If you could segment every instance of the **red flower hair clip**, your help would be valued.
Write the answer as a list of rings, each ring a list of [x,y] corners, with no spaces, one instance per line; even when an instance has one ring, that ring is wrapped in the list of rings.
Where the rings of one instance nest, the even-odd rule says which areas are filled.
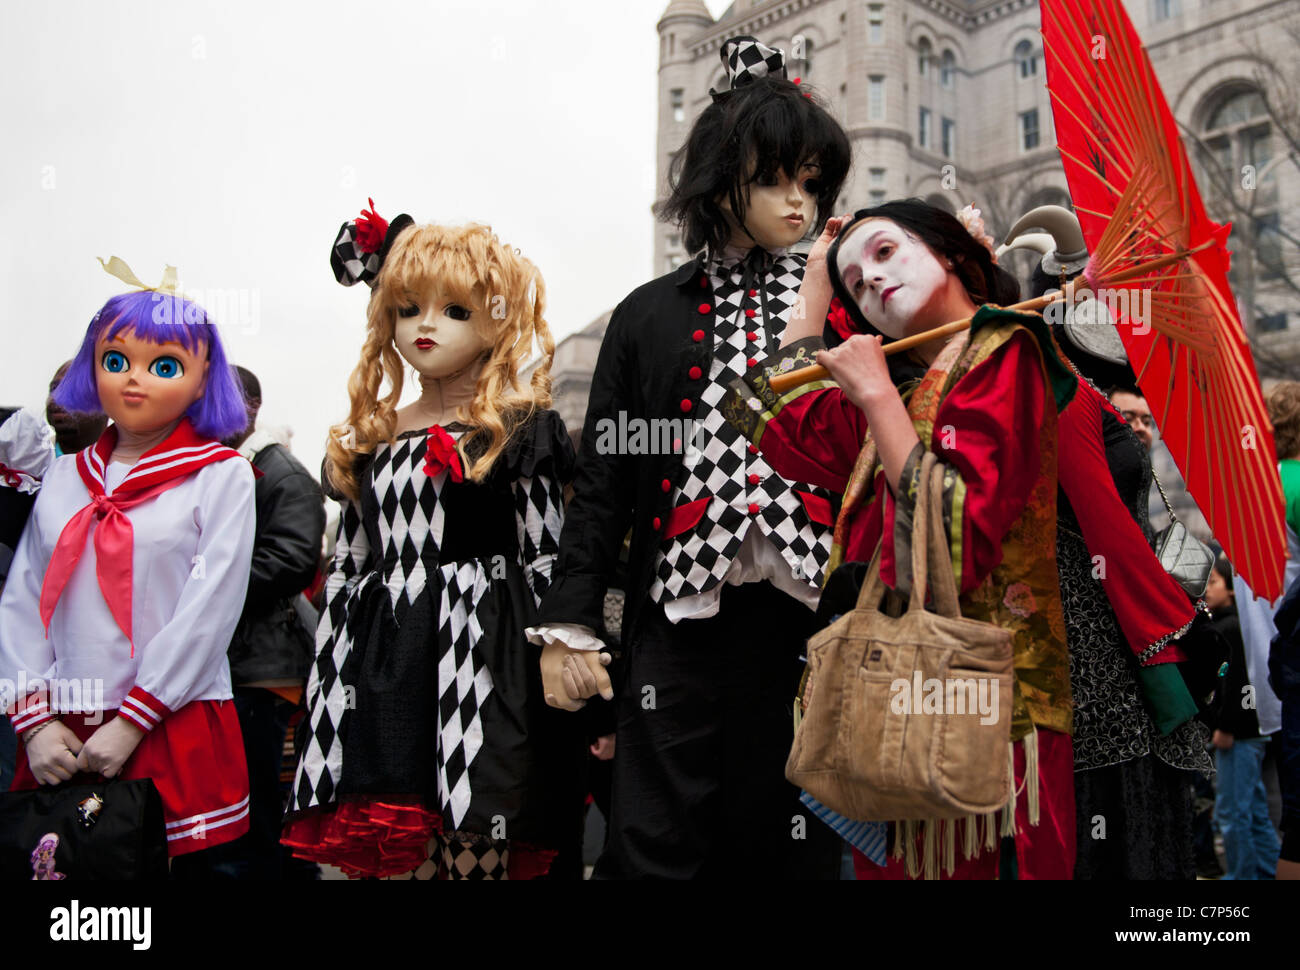
[[[426,451],[423,468],[427,476],[434,477],[445,469],[449,472],[450,481],[461,482],[464,477],[463,465],[454,440],[447,431],[437,424],[428,429],[426,440]]]
[[[362,210],[356,221],[356,239],[358,247],[365,253],[374,253],[379,250],[383,243],[389,227],[389,222],[375,212],[373,199],[368,198],[369,210]]]
[[[830,304],[827,315],[827,320],[838,335],[845,340],[860,332],[853,325],[843,305],[838,297],[833,297]]]

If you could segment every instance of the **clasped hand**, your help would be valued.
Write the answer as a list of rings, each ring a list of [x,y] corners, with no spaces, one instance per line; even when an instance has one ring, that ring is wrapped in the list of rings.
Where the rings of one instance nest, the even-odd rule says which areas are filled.
[[[557,641],[543,646],[540,660],[544,694],[547,705],[575,712],[585,706],[586,699],[598,693],[607,701],[613,698],[613,689],[606,667],[611,662],[611,655],[607,652],[572,650]]]

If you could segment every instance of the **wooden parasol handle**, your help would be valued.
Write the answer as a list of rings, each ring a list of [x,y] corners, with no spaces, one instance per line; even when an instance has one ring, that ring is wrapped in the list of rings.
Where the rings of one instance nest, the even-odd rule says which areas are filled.
[[[884,346],[883,350],[886,355],[898,353],[941,337],[946,337],[969,328],[972,321],[970,317],[948,323],[936,328],[898,340]],[[829,372],[819,364],[771,377],[769,384],[773,391],[780,395],[806,383],[830,378]],[[1020,311],[1035,311],[1043,308],[1049,303],[1063,299],[1063,294],[1057,293],[1038,297],[1009,306],[1004,309]]]

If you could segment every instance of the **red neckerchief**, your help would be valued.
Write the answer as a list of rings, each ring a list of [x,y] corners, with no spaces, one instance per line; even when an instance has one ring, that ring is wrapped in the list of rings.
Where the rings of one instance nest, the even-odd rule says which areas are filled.
[[[47,637],[54,609],[83,552],[92,520],[100,520],[94,536],[99,586],[112,615],[130,643],[133,657],[132,608],[133,527],[125,511],[171,488],[207,464],[241,456],[237,451],[196,434],[188,418],[184,416],[172,434],[142,456],[111,496],[105,494],[105,473],[118,437],[116,425],[110,425],[95,444],[77,453],[77,468],[92,500],[72,517],[62,531],[48,565],[40,596],[40,613]]]

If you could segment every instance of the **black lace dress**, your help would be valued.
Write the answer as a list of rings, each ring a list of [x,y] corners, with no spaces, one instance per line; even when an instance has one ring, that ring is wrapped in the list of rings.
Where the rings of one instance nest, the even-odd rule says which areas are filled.
[[[1166,735],[1159,734],[1139,686],[1136,661],[1099,579],[1076,517],[1063,491],[1058,494],[1058,564],[1070,657],[1071,688],[1074,700],[1074,743],[1077,844],[1076,879],[1194,879],[1189,788],[1191,770],[1212,772],[1203,725],[1193,719]],[[1150,458],[1132,430],[1114,414],[1102,408],[1102,428],[1107,461],[1122,501],[1150,541],[1147,500],[1151,479]],[[1079,394],[1095,393],[1081,385]]]

